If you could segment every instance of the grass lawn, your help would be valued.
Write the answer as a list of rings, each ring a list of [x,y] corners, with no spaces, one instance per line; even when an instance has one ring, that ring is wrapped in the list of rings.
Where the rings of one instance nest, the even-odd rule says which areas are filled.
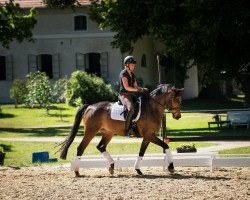
[[[57,104],[50,110],[49,115],[46,114],[45,109],[36,109],[38,108],[30,109],[21,107],[17,109],[12,104],[2,105],[2,114],[0,114],[0,137],[65,137],[69,131],[69,127],[59,127],[65,125],[72,126],[76,112],[76,108],[68,106],[64,104]],[[212,118],[214,114],[210,113],[182,113],[182,118],[178,120],[173,119],[170,113],[166,114],[167,133],[168,137],[199,137],[203,136],[208,137],[214,137],[222,136],[220,137],[239,136],[250,137],[249,130],[242,128],[238,128],[235,130],[226,127],[221,130],[217,130],[215,126],[211,128],[211,130],[208,129],[208,122],[213,120]],[[204,109],[207,104],[207,108],[242,108],[243,106],[242,102],[236,101],[232,101],[224,103],[212,102],[211,105],[209,103],[195,100],[189,100],[183,102],[183,110],[191,109]],[[77,135],[82,135],[83,133],[82,127]],[[224,114],[224,119],[226,118],[226,114]]]
[[[0,114],[0,127],[3,128],[27,128],[55,126],[59,126],[67,124],[71,125],[73,123],[75,114],[76,114],[77,108],[69,106],[65,104],[57,104],[49,111],[49,115],[47,115],[45,109],[33,108],[32,109],[23,107],[17,108],[14,107],[14,104],[7,104],[5,105],[1,105],[2,110],[2,114]]]
[[[39,163],[32,164],[32,152],[48,151],[50,155],[50,158],[58,158],[58,162],[52,164],[57,164],[68,163],[72,161],[70,160],[76,156],[76,150],[79,143],[74,142],[69,149],[68,156],[66,161],[59,159],[60,153],[54,154],[59,147],[55,148],[56,143],[50,142],[9,142],[5,142],[1,141],[0,146],[3,146],[6,151],[6,157],[4,163],[5,166],[14,166],[18,167],[40,165]],[[111,142],[107,148],[111,155],[124,154],[138,154],[140,147],[140,143],[136,142],[126,143],[113,143]],[[184,144],[186,145],[190,145],[194,144],[197,147],[205,147],[209,146],[216,145],[215,143],[190,143],[174,142],[169,145],[172,150],[174,150],[178,147]],[[101,155],[99,151],[96,148],[97,143],[90,143],[90,144],[85,151],[83,155]],[[153,144],[150,144],[145,154],[156,153],[163,153],[162,148]]]
[[[242,147],[236,148],[231,149],[223,150],[218,151],[220,155],[221,154],[250,154],[250,146],[246,147]]]

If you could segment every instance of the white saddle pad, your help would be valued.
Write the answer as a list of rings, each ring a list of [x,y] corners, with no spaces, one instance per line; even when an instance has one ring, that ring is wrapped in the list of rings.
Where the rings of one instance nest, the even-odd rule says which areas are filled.
[[[125,107],[123,105],[119,105],[119,104],[117,101],[111,108],[111,118],[115,120],[126,121],[124,117],[123,112],[125,111]],[[139,98],[139,110],[137,115],[135,119],[131,120],[134,122],[138,120],[140,116],[141,112],[141,98]]]

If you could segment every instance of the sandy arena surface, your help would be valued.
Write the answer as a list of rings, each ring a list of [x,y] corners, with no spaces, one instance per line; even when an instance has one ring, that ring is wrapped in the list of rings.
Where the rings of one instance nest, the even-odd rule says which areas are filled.
[[[122,171],[116,171],[113,176],[110,176],[107,169],[81,169],[80,172],[82,176],[77,179],[68,166],[62,165],[60,166],[52,166],[30,167],[15,169],[8,167],[0,167],[0,200],[23,199],[21,200],[30,199],[34,200],[43,199],[103,199],[115,199],[119,200],[128,199],[188,199],[195,199],[199,200],[203,199],[244,200],[250,199],[250,167],[246,168],[220,168],[211,173],[209,168],[203,168],[177,167],[175,175],[171,175],[166,171],[161,168],[142,168],[145,176],[138,176],[132,168],[123,169]]]

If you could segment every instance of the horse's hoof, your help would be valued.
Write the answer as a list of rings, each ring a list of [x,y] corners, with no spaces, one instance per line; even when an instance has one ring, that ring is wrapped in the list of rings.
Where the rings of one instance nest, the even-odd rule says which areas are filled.
[[[80,177],[80,175],[79,171],[75,171],[75,177]]]
[[[114,163],[110,165],[109,169],[109,173],[112,175],[114,175]]]
[[[173,163],[170,163],[169,167],[168,165],[168,170],[170,173],[174,173],[175,169],[174,171],[174,167]]]
[[[138,175],[143,175],[143,174],[140,169],[136,169]]]

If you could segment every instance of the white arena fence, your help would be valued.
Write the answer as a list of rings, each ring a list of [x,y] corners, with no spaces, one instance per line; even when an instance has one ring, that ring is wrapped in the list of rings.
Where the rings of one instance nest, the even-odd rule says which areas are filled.
[[[174,166],[179,167],[210,167],[211,171],[219,167],[250,167],[250,154],[225,154],[209,153],[205,154],[197,153],[179,153],[177,154],[173,154]],[[86,156],[82,157],[76,157],[72,160],[71,165],[71,171],[79,171],[80,168],[90,169],[91,168],[109,168],[109,163],[105,158],[101,156]],[[165,158],[164,154],[149,154],[144,156],[141,162],[140,167],[163,167],[163,171],[167,167]],[[113,155],[112,157],[115,162],[115,168],[118,169],[132,167],[134,167],[138,155]]]

